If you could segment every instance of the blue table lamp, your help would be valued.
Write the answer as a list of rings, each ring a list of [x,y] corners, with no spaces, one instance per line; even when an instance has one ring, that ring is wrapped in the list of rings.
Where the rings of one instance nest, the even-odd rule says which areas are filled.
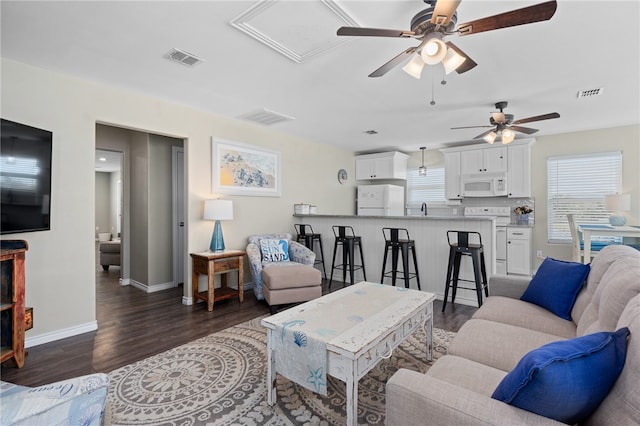
[[[222,252],[225,248],[222,230],[220,222],[222,220],[233,220],[233,205],[231,200],[211,199],[213,200],[205,200],[203,218],[206,220],[215,220],[215,224],[209,249],[213,252]]]
[[[614,226],[623,226],[626,222],[626,218],[618,212],[626,211],[630,211],[630,194],[613,194],[605,196],[605,203],[607,210],[614,212],[609,218],[610,224]]]

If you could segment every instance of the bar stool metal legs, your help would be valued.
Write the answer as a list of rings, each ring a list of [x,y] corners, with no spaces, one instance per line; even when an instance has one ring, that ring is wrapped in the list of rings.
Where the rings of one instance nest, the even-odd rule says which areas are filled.
[[[320,256],[316,256],[316,259],[314,263],[314,267],[317,264],[322,264],[322,269],[323,275],[326,279],[326,272],[324,260],[323,246],[321,237],[321,233],[314,233],[312,226],[308,224],[294,224],[294,227],[296,230],[297,235],[296,240],[297,242],[304,243],[306,247],[313,251],[314,251],[314,243],[319,242]]]
[[[447,231],[447,237],[450,248],[449,260],[448,264],[445,291],[442,310],[444,313],[447,302],[449,291],[451,288],[451,302],[454,303],[458,288],[470,290],[475,290],[479,306],[482,306],[483,300],[482,291],[488,298],[488,290],[486,269],[481,235],[477,232],[457,231]],[[474,275],[474,281],[459,278],[460,266],[462,256],[470,256],[472,260]],[[473,282],[476,288],[458,286],[458,281]]]
[[[365,282],[366,280],[366,273],[363,254],[361,237],[355,235],[353,228],[350,226],[333,226],[332,228],[335,238],[332,265],[331,274],[329,284],[330,289],[335,268],[342,269],[343,273],[342,281],[346,284],[346,275],[349,270],[350,284],[354,284],[354,274],[355,270],[362,269]],[[342,264],[336,264],[336,257],[338,249],[341,245],[342,249]],[[355,262],[355,249],[357,245],[360,254],[361,264],[356,266]]]
[[[415,278],[416,280],[418,289],[421,290],[417,261],[415,250],[415,241],[409,238],[408,230],[403,228],[384,228],[382,229],[385,240],[385,246],[380,283],[382,284],[386,276],[392,278],[392,285],[395,286],[397,276],[398,272],[402,273],[405,285],[405,288],[410,288],[410,279]],[[389,250],[391,250],[392,255],[390,272],[385,272],[386,268],[387,258]],[[411,251],[415,273],[410,273],[409,256],[409,251]],[[403,270],[398,270],[398,264],[399,256],[402,257]]]

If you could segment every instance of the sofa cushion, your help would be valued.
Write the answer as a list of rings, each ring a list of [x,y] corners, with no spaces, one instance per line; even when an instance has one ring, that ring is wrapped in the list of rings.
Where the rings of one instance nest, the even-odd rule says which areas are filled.
[[[562,318],[567,320],[571,320],[570,314],[578,293],[582,288],[589,272],[589,265],[585,265],[580,263],[563,261],[550,258],[546,258],[538,269],[536,274],[522,296],[521,300],[538,305],[552,312]]]
[[[507,372],[513,369],[525,354],[545,344],[564,339],[558,336],[511,325],[480,319],[471,319],[462,326],[448,348],[447,354],[458,356]]]
[[[562,341],[550,343],[528,353],[497,387],[492,397],[523,409],[569,424],[573,424],[584,421],[598,406],[605,397],[621,372],[625,362],[629,329],[625,327],[615,332],[601,332]]]
[[[457,386],[485,395],[490,396],[506,375],[507,372],[497,369],[460,357],[449,355],[444,355],[437,360],[429,369],[426,374]]]
[[[285,239],[260,239],[260,245],[262,256],[262,260],[265,262],[274,262],[289,261],[289,256],[288,241]]]
[[[576,337],[576,324],[572,321],[566,320],[537,305],[509,297],[495,296],[489,296],[473,316],[474,319],[483,319],[501,323],[508,324],[562,337],[569,338]]]

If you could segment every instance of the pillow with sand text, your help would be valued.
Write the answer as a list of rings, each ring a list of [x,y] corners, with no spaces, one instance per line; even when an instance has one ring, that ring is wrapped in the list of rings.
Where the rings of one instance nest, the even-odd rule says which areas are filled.
[[[262,260],[265,262],[274,262],[289,261],[288,245],[288,241],[285,239],[263,239],[260,241],[260,245],[262,256]]]

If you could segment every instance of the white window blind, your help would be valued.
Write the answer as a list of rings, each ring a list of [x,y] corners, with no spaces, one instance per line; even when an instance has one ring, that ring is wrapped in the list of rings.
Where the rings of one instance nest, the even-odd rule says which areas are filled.
[[[431,203],[446,203],[444,191],[444,167],[437,167],[435,168],[429,168],[427,172],[427,176],[419,176],[417,170],[409,170],[407,176],[407,205],[419,205],[424,202]]]
[[[621,192],[622,172],[622,153],[617,151],[586,155],[549,157],[547,161],[548,205],[548,241],[552,243],[563,243],[572,241],[568,224],[567,213],[573,213],[575,222],[602,223],[608,223],[608,218],[612,212],[605,208],[605,195]],[[598,237],[593,240],[612,241],[616,238]]]

